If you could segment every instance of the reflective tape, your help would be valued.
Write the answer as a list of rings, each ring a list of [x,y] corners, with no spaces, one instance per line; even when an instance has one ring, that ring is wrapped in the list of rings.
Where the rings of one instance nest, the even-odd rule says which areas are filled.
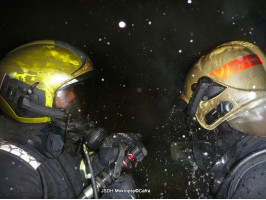
[[[211,75],[224,79],[229,77],[233,75],[234,74],[246,69],[254,66],[257,65],[263,64],[263,62],[260,57],[256,54],[251,54],[253,55],[248,55],[237,59],[230,62],[222,66],[210,73],[210,75]]]
[[[10,153],[17,156],[29,164],[36,170],[41,164],[41,163],[36,160],[38,159],[36,159],[27,152],[24,150],[16,146],[5,141],[1,140],[0,143],[0,150],[2,150]]]
[[[84,173],[85,179],[87,179],[86,166],[83,159],[82,158],[80,165],[80,171],[83,171]]]

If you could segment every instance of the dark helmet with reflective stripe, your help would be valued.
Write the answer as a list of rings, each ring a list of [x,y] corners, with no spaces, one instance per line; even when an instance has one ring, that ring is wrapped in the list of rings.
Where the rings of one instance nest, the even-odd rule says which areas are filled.
[[[242,41],[233,41],[221,45],[217,47],[210,53],[201,57],[199,61],[195,64],[186,77],[185,85],[180,98],[188,104],[187,112],[189,117],[197,120],[203,128],[211,130],[226,120],[232,128],[241,132],[261,136],[266,136],[266,58],[263,52],[255,45],[251,43]]]

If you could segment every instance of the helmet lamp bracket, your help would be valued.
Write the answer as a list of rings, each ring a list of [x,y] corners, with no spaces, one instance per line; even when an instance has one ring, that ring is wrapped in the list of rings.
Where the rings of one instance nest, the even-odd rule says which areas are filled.
[[[43,116],[47,116],[53,118],[60,119],[64,119],[65,115],[65,112],[52,108],[51,108],[44,106],[39,105],[33,102],[26,98],[21,96],[19,99],[18,103],[18,107],[24,109],[29,110],[34,113],[37,114],[43,113],[42,114]]]
[[[192,96],[190,99],[187,110],[187,116],[188,114],[189,118],[193,118],[195,115],[199,105],[201,101],[206,101],[211,99],[215,97],[221,93],[227,88],[215,82],[211,79],[207,77],[201,77],[198,81],[197,83],[192,84],[191,88],[193,92]]]
[[[34,83],[33,85],[29,85],[23,82],[13,78],[8,75],[6,75],[3,82],[0,92],[0,94],[4,99],[11,107],[15,112],[17,116],[22,117],[31,117],[36,118],[45,116],[49,117],[62,119],[65,115],[65,112],[52,108],[45,106],[45,92],[35,87],[40,83],[38,82]]]

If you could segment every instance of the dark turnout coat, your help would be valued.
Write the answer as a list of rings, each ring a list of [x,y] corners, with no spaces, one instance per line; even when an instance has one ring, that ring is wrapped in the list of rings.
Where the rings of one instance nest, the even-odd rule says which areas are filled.
[[[25,124],[16,122],[1,115],[0,120],[0,198],[75,198],[82,190],[87,181],[86,182],[84,171],[80,169],[81,161],[82,159],[81,152],[77,152],[77,146],[73,143],[69,143],[65,144],[63,139],[60,135],[56,134],[50,129],[49,124]]]
[[[264,138],[245,134],[238,132],[229,127],[228,123],[223,123],[215,131],[209,132],[205,130],[196,132],[192,137],[193,151],[196,162],[200,169],[212,174],[212,178],[210,186],[213,197],[220,198],[249,198],[253,199],[262,198],[266,198],[266,192],[265,188],[266,182],[266,141]]]

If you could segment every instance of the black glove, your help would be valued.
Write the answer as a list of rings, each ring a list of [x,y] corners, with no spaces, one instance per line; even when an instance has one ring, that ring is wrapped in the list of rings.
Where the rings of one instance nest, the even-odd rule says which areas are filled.
[[[116,179],[120,176],[122,169],[126,167],[131,168],[133,163],[142,161],[147,154],[147,150],[141,142],[141,134],[125,133],[115,133],[110,135],[104,140],[99,148],[99,151],[94,160],[93,163],[96,174],[103,170],[105,168],[112,165],[114,169],[113,178]]]

